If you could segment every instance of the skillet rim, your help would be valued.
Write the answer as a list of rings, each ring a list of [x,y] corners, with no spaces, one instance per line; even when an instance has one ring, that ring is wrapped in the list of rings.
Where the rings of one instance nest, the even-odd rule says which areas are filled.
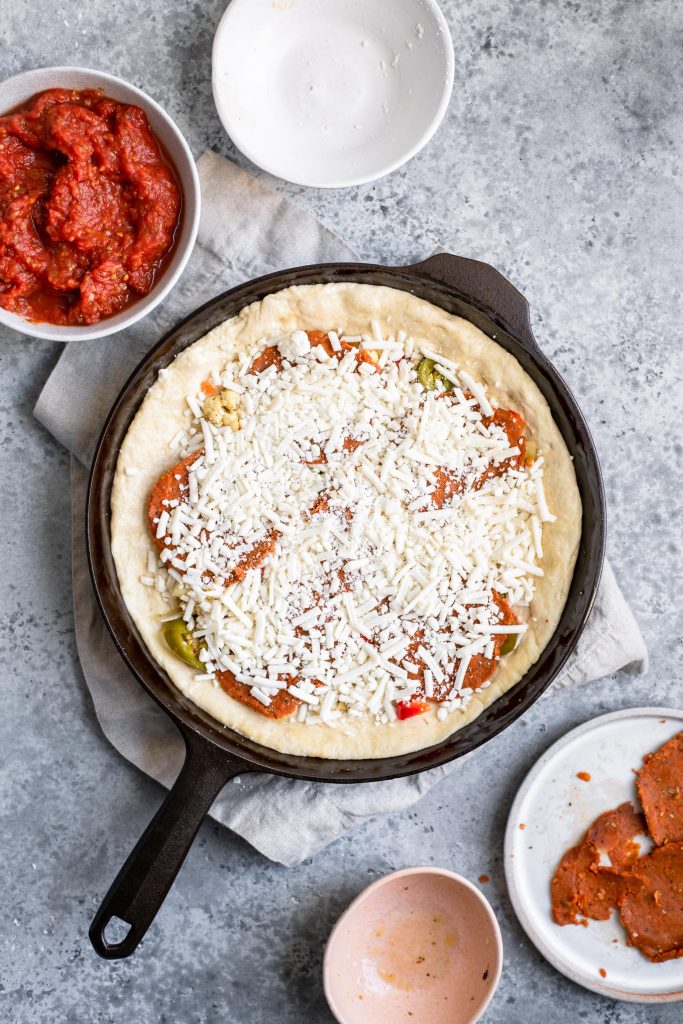
[[[597,452],[585,420],[566,383],[538,346],[530,328],[527,300],[501,275],[487,264],[443,254],[414,265],[393,267],[362,263],[323,263],[282,270],[239,284],[200,306],[169,331],[143,357],[120,390],[105,421],[94,454],[88,484],[86,508],[86,542],[88,563],[97,601],[114,644],[136,679],[186,736],[208,744],[247,771],[262,771],[305,780],[343,783],[392,780],[443,765],[483,745],[518,719],[548,688],[572,653],[593,608],[601,575],[605,546],[605,498]],[[327,759],[287,754],[265,747],[218,723],[179,692],[147,651],[129,615],[119,589],[111,552],[109,529],[111,490],[119,444],[160,368],[215,326],[252,302],[294,284],[312,284],[343,280],[385,285],[412,292],[475,323],[513,354],[541,388],[574,461],[582,503],[582,535],[570,590],[556,630],[537,661],[514,686],[488,706],[477,718],[438,744],[410,753],[379,759]],[[466,291],[443,273],[450,266],[463,268],[474,286]]]

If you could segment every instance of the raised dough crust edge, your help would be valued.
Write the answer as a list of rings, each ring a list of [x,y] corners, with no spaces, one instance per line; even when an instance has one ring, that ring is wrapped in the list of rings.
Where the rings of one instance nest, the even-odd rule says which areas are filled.
[[[266,746],[287,753],[328,758],[358,759],[397,756],[437,744],[472,720],[518,681],[539,657],[555,629],[565,603],[581,537],[581,504],[572,460],[543,395],[515,358],[471,323],[409,293],[397,289],[353,283],[296,286],[271,294],[222,324],[180,354],[148,392],[125,437],[117,465],[112,496],[112,549],[123,598],[150,652],[178,688],[216,720]],[[487,688],[476,692],[466,709],[439,721],[435,711],[390,725],[361,722],[345,727],[308,726],[293,720],[270,720],[236,701],[210,682],[194,682],[192,670],[171,654],[161,636],[158,617],[170,611],[157,592],[139,581],[147,571],[147,553],[155,550],[148,532],[147,503],[155,481],[174,461],[169,442],[186,422],[186,395],[197,390],[213,368],[223,369],[228,351],[250,350],[262,339],[299,329],[345,330],[349,334],[366,333],[373,318],[387,334],[402,329],[427,346],[452,359],[485,384],[495,404],[520,411],[544,456],[544,488],[549,506],[558,519],[543,526],[543,576],[536,581],[535,597],[529,609],[529,628],[517,650],[505,658]]]

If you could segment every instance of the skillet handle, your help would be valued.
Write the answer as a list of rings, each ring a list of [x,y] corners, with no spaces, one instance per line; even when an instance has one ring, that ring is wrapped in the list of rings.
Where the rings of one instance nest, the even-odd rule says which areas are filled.
[[[427,259],[407,268],[431,279],[436,283],[445,285],[469,297],[495,320],[500,320],[515,338],[538,353],[539,348],[531,328],[529,306],[525,297],[499,272],[489,264],[444,252],[435,254]]]
[[[189,850],[201,823],[216,797],[228,780],[251,770],[247,763],[230,757],[189,730],[183,730],[186,747],[186,757],[182,768],[170,792],[127,859],[100,905],[89,930],[89,937],[96,952],[105,959],[121,959],[134,952],[160,908]],[[104,934],[112,918],[119,918],[131,926],[123,940],[110,942]]]

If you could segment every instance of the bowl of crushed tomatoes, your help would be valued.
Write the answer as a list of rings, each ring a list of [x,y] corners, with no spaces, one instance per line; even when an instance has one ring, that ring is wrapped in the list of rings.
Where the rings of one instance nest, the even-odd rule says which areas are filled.
[[[138,321],[164,299],[181,275],[195,243],[200,211],[200,188],[194,159],[179,129],[161,107],[141,90],[107,73],[80,68],[56,67],[28,71],[0,83],[0,322],[28,335],[62,341],[85,340],[111,335]]]

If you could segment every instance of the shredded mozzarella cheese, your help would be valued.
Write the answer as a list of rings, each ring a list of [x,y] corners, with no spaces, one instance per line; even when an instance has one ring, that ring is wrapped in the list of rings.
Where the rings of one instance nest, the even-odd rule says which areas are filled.
[[[542,459],[495,474],[490,471],[520,453],[499,424],[482,422],[495,412],[482,385],[454,363],[399,331],[387,340],[374,320],[367,336],[329,335],[332,357],[303,331],[263,341],[250,357],[229,357],[218,380],[239,396],[242,430],[214,426],[204,418],[196,395],[187,395],[189,426],[170,442],[183,457],[198,452],[179,501],[170,502],[155,522],[155,534],[169,545],[143,582],[176,595],[184,617],[205,644],[206,679],[230,671],[266,709],[282,688],[299,700],[298,722],[330,726],[365,718],[386,724],[396,720],[395,703],[420,695],[440,700],[439,719],[466,706],[473,692],[463,684],[474,655],[494,656],[494,634],[523,634],[526,625],[501,625],[495,594],[503,595],[510,605],[525,609],[534,596],[534,579],[542,575],[542,524],[554,521],[543,490]],[[425,391],[417,379],[417,363],[425,353],[454,384],[453,392]],[[283,365],[252,374],[252,360],[266,346],[278,346]],[[259,544],[267,553],[255,559]]]

